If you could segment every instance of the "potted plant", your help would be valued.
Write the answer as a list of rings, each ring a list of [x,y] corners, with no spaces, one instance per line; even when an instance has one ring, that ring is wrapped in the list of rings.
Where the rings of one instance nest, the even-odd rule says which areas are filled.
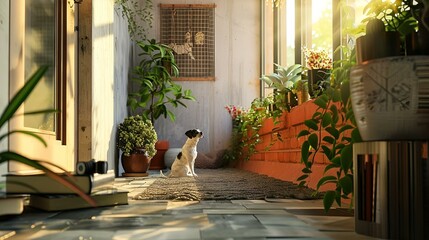
[[[307,68],[308,68],[307,74],[308,78],[308,90],[311,98],[314,98],[321,95],[321,94],[329,85],[329,81],[330,71],[332,68],[332,57],[324,50],[316,50],[312,49],[304,48],[304,55],[306,59]]]
[[[140,111],[144,118],[149,119],[153,125],[156,119],[162,116],[167,117],[173,122],[175,119],[175,114],[169,109],[181,106],[186,107],[184,100],[189,100],[194,101],[195,99],[192,94],[191,90],[183,90],[181,86],[173,81],[172,78],[178,76],[179,70],[176,64],[172,49],[166,45],[158,43],[153,39],[151,40],[140,41],[136,43],[140,48],[142,52],[139,54],[142,58],[140,64],[134,68],[133,76],[132,80],[137,84],[137,90],[129,94],[127,103],[132,112]],[[158,154],[152,160],[151,169],[161,169],[165,168],[163,156],[168,149],[168,141],[162,140],[156,145],[164,148],[158,148]]]
[[[304,68],[300,64],[296,64],[286,67],[276,64],[276,72],[269,75],[265,75],[260,79],[263,81],[270,87],[274,87],[274,105],[280,110],[285,110],[290,111],[291,108],[298,105],[298,91],[306,90],[305,86],[307,83],[306,76],[304,72]],[[299,94],[301,96],[305,96],[309,94],[304,92],[303,94]],[[301,101],[304,102],[304,100]]]
[[[429,131],[429,114],[423,110],[426,96],[425,91],[427,78],[422,70],[429,67],[428,61],[429,57],[428,44],[421,39],[429,39],[428,16],[428,0],[412,1],[392,1],[371,0],[365,9],[370,16],[367,20],[367,33],[363,38],[362,45],[357,44],[358,58],[358,64],[352,69],[350,79],[352,104],[362,138],[367,141],[384,140],[397,140],[426,139],[427,137],[425,133]],[[392,41],[389,34],[397,37],[397,41]],[[392,43],[397,43],[397,45],[388,46]],[[384,119],[390,119],[387,123]]]
[[[149,120],[145,120],[141,115],[136,115],[125,118],[123,122],[119,124],[118,131],[118,137],[117,146],[122,152],[121,162],[125,172],[122,176],[148,176],[147,171],[149,167],[151,159],[156,154],[155,144],[157,141],[157,135],[153,126]]]
[[[368,2],[364,9],[365,13],[368,17],[363,20],[366,25],[366,35],[362,36],[357,39],[357,52],[358,62],[385,57],[403,55],[429,55],[429,47],[427,43],[429,40],[429,0],[421,0],[417,1],[409,0],[384,1],[378,0],[373,0]]]

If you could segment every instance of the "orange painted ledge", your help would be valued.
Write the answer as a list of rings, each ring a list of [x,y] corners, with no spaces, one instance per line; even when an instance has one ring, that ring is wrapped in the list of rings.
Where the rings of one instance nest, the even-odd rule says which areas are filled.
[[[303,164],[299,163],[272,162],[266,161],[258,161],[251,160],[247,161],[241,161],[235,166],[238,168],[252,172],[265,175],[279,179],[284,181],[288,181],[296,183],[300,183],[296,180],[302,175]],[[314,164],[312,168],[313,172],[307,180],[308,186],[313,189],[316,189],[318,180],[323,177],[323,173],[326,166],[325,164]],[[326,184],[318,190],[323,191],[335,189],[335,185],[331,184]],[[327,173],[329,175],[334,175],[334,170]]]

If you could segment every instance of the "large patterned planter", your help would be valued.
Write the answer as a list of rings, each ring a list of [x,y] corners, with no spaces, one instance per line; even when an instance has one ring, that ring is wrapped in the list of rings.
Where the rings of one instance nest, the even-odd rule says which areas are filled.
[[[350,79],[351,97],[353,109],[359,130],[364,141],[389,140],[414,140],[429,139],[429,56],[402,56],[400,57],[390,57],[368,61],[354,67],[351,71]]]

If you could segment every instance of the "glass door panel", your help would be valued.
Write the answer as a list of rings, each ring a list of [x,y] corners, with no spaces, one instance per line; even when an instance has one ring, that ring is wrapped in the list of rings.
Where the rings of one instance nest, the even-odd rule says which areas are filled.
[[[55,56],[56,11],[55,0],[27,0],[25,3],[25,28],[24,47],[25,51],[24,66],[24,78],[27,79],[40,67],[44,65],[51,66],[48,71],[24,104],[24,111],[26,114],[43,110],[56,108],[55,97]],[[55,113],[34,114],[24,115],[24,127],[32,128],[36,130],[55,132]]]

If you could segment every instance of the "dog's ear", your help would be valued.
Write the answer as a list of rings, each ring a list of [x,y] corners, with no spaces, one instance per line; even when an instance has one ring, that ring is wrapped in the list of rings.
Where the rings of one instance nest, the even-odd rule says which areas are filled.
[[[195,130],[188,130],[185,134],[188,138],[192,138],[196,136],[193,134],[193,132]]]

